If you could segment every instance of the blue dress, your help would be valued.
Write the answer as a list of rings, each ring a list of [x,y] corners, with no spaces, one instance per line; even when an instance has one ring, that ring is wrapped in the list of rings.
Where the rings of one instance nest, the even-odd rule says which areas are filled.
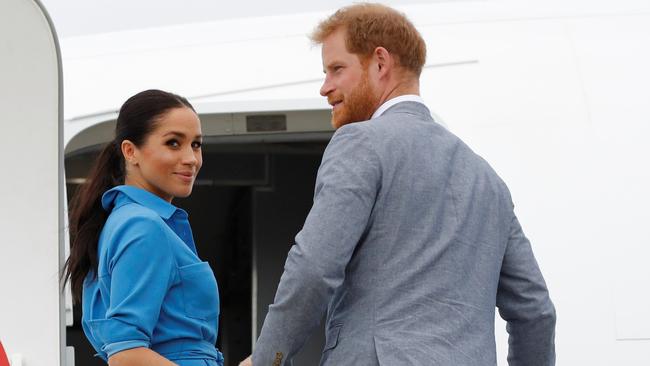
[[[105,360],[117,352],[138,347],[147,347],[181,366],[223,366],[223,356],[215,347],[217,336],[219,309],[219,298],[216,280],[209,264],[199,259],[193,239],[187,213],[148,191],[131,186],[118,186],[106,192],[102,198],[102,205],[110,214],[101,232],[98,245],[98,274],[89,273],[84,282],[82,301],[82,326],[88,339],[97,352],[97,356]]]

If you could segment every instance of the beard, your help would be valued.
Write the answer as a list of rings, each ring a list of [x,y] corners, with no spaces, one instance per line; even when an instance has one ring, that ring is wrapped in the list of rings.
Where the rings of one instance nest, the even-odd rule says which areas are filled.
[[[343,105],[332,113],[331,124],[336,129],[350,123],[369,120],[374,112],[376,99],[374,91],[370,84],[367,69],[365,69],[361,77],[361,80],[357,87],[343,100]]]

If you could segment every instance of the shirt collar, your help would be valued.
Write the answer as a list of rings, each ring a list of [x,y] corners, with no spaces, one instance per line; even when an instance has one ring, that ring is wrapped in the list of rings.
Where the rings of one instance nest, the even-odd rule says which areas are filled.
[[[108,211],[118,204],[122,196],[128,197],[131,200],[154,211],[164,219],[167,220],[179,209],[175,206],[154,194],[146,190],[134,186],[126,185],[120,185],[109,190],[103,194],[101,201],[103,208]]]
[[[406,101],[418,102],[424,105],[424,100],[418,95],[410,94],[398,96],[388,100],[381,105],[372,115],[371,119],[381,116],[386,110],[398,103]]]

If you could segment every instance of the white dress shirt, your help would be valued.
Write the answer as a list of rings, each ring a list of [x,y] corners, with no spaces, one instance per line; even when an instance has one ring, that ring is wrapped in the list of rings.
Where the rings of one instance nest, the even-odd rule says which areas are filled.
[[[425,104],[423,99],[418,95],[410,94],[398,96],[388,100],[381,105],[372,115],[371,119],[381,116],[385,111],[394,105],[401,102],[408,101],[418,102],[422,104]]]

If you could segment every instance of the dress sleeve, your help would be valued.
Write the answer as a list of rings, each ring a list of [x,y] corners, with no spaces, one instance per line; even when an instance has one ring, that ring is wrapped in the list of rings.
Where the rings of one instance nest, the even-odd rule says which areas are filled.
[[[158,321],[162,304],[168,290],[173,283],[176,273],[176,264],[163,222],[156,218],[137,217],[131,219],[115,232],[107,259],[110,297],[105,319],[99,327],[103,345],[101,350],[109,356],[124,350],[140,347],[150,347],[153,331]]]

